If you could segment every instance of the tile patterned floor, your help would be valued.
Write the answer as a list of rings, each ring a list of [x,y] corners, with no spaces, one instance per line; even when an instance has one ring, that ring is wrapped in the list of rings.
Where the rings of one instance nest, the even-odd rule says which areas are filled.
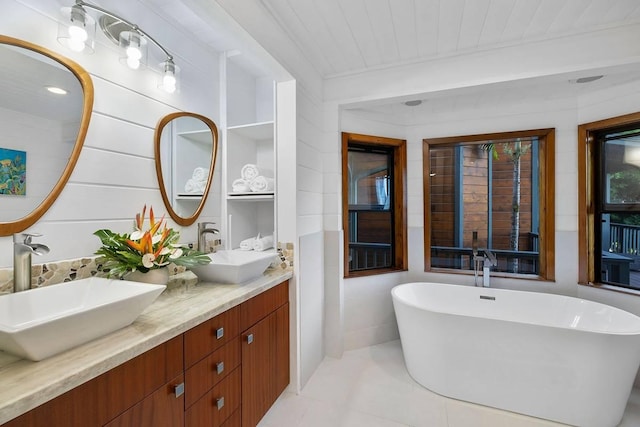
[[[549,427],[563,425],[547,421],[447,398],[428,391],[413,381],[406,371],[399,340],[383,344],[346,352],[341,359],[325,358],[300,395],[284,393],[263,419],[258,427]],[[640,427],[640,390],[634,389],[620,427]]]

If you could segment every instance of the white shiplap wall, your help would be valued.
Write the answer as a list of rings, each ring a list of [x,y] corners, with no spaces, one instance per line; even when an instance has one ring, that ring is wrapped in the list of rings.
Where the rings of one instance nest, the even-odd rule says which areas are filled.
[[[73,174],[54,205],[30,230],[45,234],[39,241],[48,245],[52,252],[33,261],[42,262],[89,256],[99,247],[99,240],[91,234],[99,228],[109,228],[122,232],[130,229],[132,219],[144,204],[153,205],[157,216],[166,212],[158,189],[154,163],[153,144],[154,129],[161,117],[176,110],[193,111],[207,116],[218,122],[218,76],[217,53],[188,40],[180,29],[170,28],[163,32],[163,37],[174,37],[168,45],[185,45],[189,48],[175,53],[176,61],[182,69],[179,93],[168,95],[157,88],[157,73],[147,70],[136,73],[124,67],[118,60],[118,53],[104,40],[99,38],[94,55],[82,55],[65,50],[55,39],[57,32],[58,4],[36,0],[12,0],[5,2],[0,21],[1,33],[41,45],[73,59],[86,69],[92,77],[95,91],[94,109],[85,144]],[[217,177],[201,218],[218,222],[220,209],[219,168],[215,168]],[[11,237],[1,237],[0,242],[0,268],[12,266],[12,248]],[[148,19],[155,14],[137,2],[126,17],[132,20]],[[193,225],[183,229],[182,237],[183,241],[194,241],[196,233]]]

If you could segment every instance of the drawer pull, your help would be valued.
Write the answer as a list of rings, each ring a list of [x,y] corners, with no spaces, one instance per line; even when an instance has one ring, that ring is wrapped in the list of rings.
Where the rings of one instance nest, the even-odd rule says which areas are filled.
[[[218,410],[221,410],[224,406],[224,396],[221,397],[217,399],[216,400],[216,406]]]
[[[217,329],[215,335],[216,335],[216,339],[220,339],[223,338],[224,334],[224,329],[225,328],[221,327]]]
[[[185,387],[184,382],[174,386],[174,389],[175,397],[178,398],[183,395],[185,391]]]
[[[219,374],[221,374],[224,370],[224,362],[219,362],[215,364],[216,373]]]
[[[254,335],[252,334],[248,334],[246,337],[247,342],[248,344],[252,344],[254,340]]]

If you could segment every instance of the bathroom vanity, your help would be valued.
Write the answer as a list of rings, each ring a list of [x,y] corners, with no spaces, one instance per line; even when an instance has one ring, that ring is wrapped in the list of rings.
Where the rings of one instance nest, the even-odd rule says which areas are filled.
[[[0,353],[0,421],[3,427],[52,426],[221,426],[226,427],[255,426],[289,383],[289,294],[288,281],[292,272],[280,270],[268,272],[256,280],[240,285],[221,285],[206,283],[169,289],[130,326],[40,362],[32,362]]]

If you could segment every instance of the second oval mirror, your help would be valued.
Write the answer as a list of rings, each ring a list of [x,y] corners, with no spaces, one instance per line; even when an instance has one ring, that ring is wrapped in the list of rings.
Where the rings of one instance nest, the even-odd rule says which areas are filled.
[[[166,207],[173,220],[179,225],[188,226],[195,222],[204,206],[212,181],[216,159],[218,142],[218,134],[216,124],[207,117],[195,113],[179,112],[167,115],[160,120],[155,133],[155,155],[156,169],[160,190]]]

